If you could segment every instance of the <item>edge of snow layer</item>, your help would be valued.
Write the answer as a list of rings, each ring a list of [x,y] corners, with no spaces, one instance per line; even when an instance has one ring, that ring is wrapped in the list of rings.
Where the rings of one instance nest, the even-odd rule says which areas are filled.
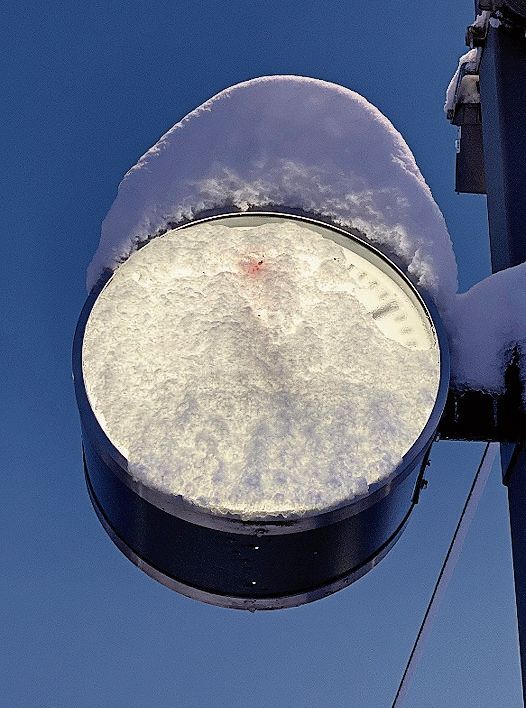
[[[115,269],[145,239],[166,229],[168,225],[198,216],[201,212],[230,205],[243,210],[272,204],[296,208],[329,218],[335,223],[360,230],[369,241],[404,263],[411,278],[434,297],[439,307],[445,308],[458,287],[456,263],[444,219],[404,139],[383,114],[356,92],[325,81],[297,76],[268,76],[240,83],[219,93],[177,123],[128,171],[121,183],[115,201],[103,223],[100,245],[88,270],[88,288],[92,287],[105,268]]]

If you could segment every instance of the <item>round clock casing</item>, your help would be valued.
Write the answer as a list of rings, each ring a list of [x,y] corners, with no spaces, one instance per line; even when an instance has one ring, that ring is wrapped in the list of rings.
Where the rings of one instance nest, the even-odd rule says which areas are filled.
[[[418,498],[429,453],[444,407],[449,384],[449,363],[446,337],[435,306],[425,294],[419,292],[399,269],[386,257],[350,232],[315,219],[275,211],[223,214],[179,226],[184,229],[202,221],[213,221],[252,225],[255,220],[291,219],[308,224],[348,248],[393,281],[393,303],[400,288],[400,307],[413,308],[418,314],[420,337],[431,337],[438,350],[438,382],[436,398],[428,419],[423,422],[420,434],[388,481],[373,485],[368,494],[330,511],[296,518],[242,519],[235,515],[218,515],[137,481],[128,473],[128,462],[105,433],[91,406],[86,390],[82,361],[82,349],[87,322],[95,302],[113,274],[109,272],[102,277],[90,294],[80,316],[73,345],[73,368],[75,388],[81,421],[86,482],[92,502],[102,524],[114,542],[129,559],[155,579],[181,593],[212,604],[241,609],[274,609],[302,604],[319,598],[345,587],[374,567],[398,539]],[[381,305],[372,311],[387,330],[397,327],[388,306]],[[393,337],[407,336],[391,331]]]

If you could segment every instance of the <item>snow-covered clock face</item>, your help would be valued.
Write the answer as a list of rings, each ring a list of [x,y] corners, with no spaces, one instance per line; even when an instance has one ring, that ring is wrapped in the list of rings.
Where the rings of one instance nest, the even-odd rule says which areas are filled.
[[[310,516],[348,504],[390,478],[427,423],[437,396],[440,377],[440,355],[435,330],[423,302],[405,277],[385,259],[357,239],[317,222],[278,215],[244,214],[196,222],[152,240],[118,268],[99,295],[87,321],[83,345],[83,373],[90,406],[109,439],[128,461],[128,473],[145,485],[169,495],[180,496],[206,512],[254,520]]]

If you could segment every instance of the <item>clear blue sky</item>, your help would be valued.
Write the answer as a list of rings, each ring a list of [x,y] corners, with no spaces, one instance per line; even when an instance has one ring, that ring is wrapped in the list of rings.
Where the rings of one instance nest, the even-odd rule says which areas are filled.
[[[228,85],[262,74],[296,73],[333,81],[357,90],[378,106],[404,135],[447,220],[455,244],[463,289],[481,278],[489,269],[485,198],[455,195],[453,185],[455,131],[442,117],[443,94],[463,47],[464,29],[472,18],[473,0],[452,0],[394,3],[387,0],[357,0],[345,3],[297,2],[111,2],[67,3],[50,1],[46,4],[9,2],[3,13],[2,123],[3,319],[2,349],[4,413],[0,443],[2,454],[0,536],[2,543],[0,702],[7,706],[129,706],[338,708],[350,706],[389,707],[481,451],[481,445],[445,443],[435,445],[428,487],[402,539],[377,568],[349,589],[309,606],[272,613],[242,613],[203,605],[171,592],[138,571],[109,541],[91,508],[83,482],[79,428],[70,373],[71,338],[85,295],[85,270],[98,242],[100,225],[123,174],[164,131],[201,102]],[[407,701],[412,708],[520,706],[519,669],[506,500],[498,469],[494,469],[454,576],[435,623]]]

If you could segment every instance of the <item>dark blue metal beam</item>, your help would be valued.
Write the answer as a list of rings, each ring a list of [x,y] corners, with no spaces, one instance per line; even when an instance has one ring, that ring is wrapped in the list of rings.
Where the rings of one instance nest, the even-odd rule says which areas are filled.
[[[526,40],[523,27],[510,28],[490,26],[480,65],[480,84],[485,171],[492,264],[494,272],[526,262]],[[508,496],[523,688],[523,694],[526,703],[526,453],[524,445],[504,444],[500,446],[504,481],[508,489]]]
[[[486,176],[487,199],[493,272],[520,264],[526,260],[526,53],[526,41],[523,35],[500,28],[490,27],[480,66],[480,84]]]

